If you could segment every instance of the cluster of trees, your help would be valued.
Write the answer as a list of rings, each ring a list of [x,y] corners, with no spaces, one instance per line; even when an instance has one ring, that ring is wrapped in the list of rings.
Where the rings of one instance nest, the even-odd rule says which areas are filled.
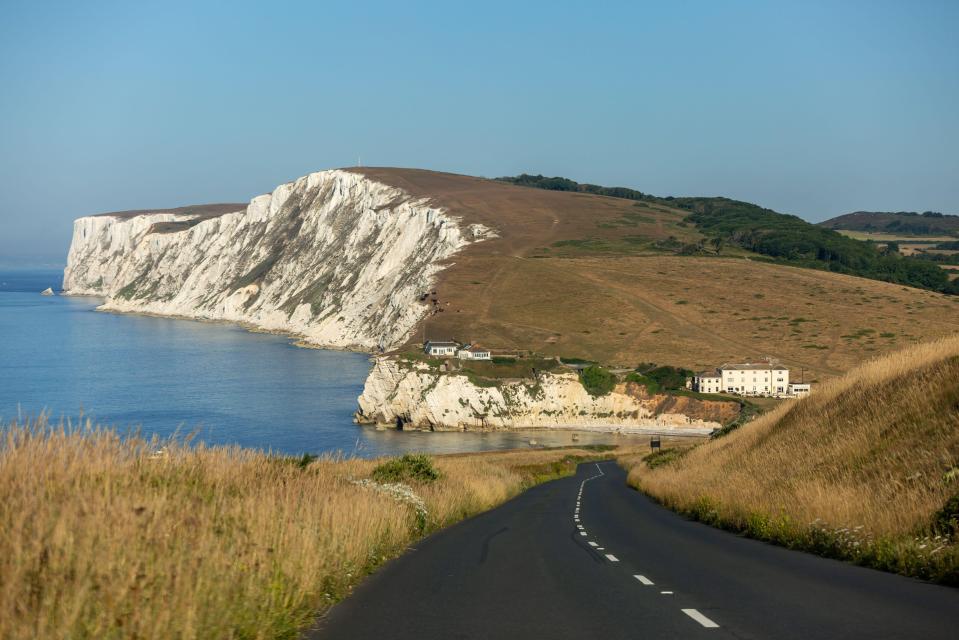
[[[627,382],[632,382],[646,386],[648,393],[653,394],[663,392],[684,390],[687,378],[693,375],[693,371],[671,366],[657,366],[651,363],[646,363],[638,366],[634,372],[630,372],[625,378]],[[610,393],[614,388],[617,382],[617,376],[607,369],[597,365],[592,365],[583,369],[580,373],[580,380],[584,387],[591,395],[600,396]]]
[[[843,215],[825,222],[819,225],[838,230],[848,230],[872,232],[885,232],[906,235],[933,235],[944,234],[959,235],[959,216],[949,215],[934,211],[916,212],[873,212],[860,211]]]
[[[942,264],[955,265],[959,265],[959,254],[938,254],[921,252],[913,254],[907,257],[908,260],[922,261]]]
[[[673,204],[691,212],[686,219],[694,223],[705,233],[782,262],[807,267],[827,270],[949,293],[959,294],[959,283],[949,281],[947,274],[933,264],[904,258],[891,252],[882,252],[873,244],[849,238],[829,229],[811,224],[795,216],[783,214],[748,203],[722,198],[676,198]]]
[[[912,211],[900,211],[898,212],[857,212],[860,213],[865,213],[875,215],[891,215],[913,217],[944,218],[945,214],[933,211],[925,211],[921,213]]]
[[[931,235],[941,233],[947,233],[951,231],[942,228],[942,226],[938,225],[921,222],[902,221],[897,219],[886,224],[883,228],[884,231],[912,235]],[[945,216],[938,214],[940,218]]]
[[[495,178],[499,181],[517,185],[543,189],[547,190],[576,192],[641,201],[654,201],[660,199],[636,190],[623,187],[606,187],[585,183],[581,183],[562,177],[546,177],[542,175],[521,174],[517,176],[510,176]]]
[[[685,388],[687,378],[692,376],[694,372],[681,368],[667,365],[659,366],[650,363],[640,365],[636,368],[637,373],[648,380],[651,380],[660,390],[669,391],[681,390]]]

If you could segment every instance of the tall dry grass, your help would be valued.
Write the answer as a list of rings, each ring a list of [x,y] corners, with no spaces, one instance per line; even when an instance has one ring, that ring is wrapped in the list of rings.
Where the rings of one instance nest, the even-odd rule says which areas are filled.
[[[951,337],[900,351],[865,364],[822,387],[807,399],[787,403],[727,436],[711,441],[657,468],[633,459],[629,482],[671,507],[710,522],[796,547],[808,548],[870,565],[952,583],[959,583],[959,550],[944,507],[959,491],[959,337]]]
[[[400,553],[411,541],[433,529],[501,503],[533,481],[574,469],[570,456],[589,456],[585,450],[537,451],[437,458],[440,480],[410,487],[426,510],[357,480],[368,478],[377,461],[322,459],[307,464],[237,448],[210,448],[119,437],[115,432],[86,425],[82,429],[54,428],[42,421],[31,424],[11,424],[0,435],[0,638],[292,638],[382,561]]]

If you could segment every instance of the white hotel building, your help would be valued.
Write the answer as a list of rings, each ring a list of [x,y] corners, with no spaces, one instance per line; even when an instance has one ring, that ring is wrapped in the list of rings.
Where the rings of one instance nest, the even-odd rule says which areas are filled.
[[[779,396],[796,395],[803,392],[808,393],[808,385],[789,385],[789,368],[767,362],[759,363],[725,363],[714,371],[697,374],[693,380],[693,390],[703,393],[726,393],[747,396]]]

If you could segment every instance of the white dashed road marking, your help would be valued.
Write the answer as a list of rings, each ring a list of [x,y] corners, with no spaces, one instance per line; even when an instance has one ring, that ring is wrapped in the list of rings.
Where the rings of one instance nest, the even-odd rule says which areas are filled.
[[[582,496],[586,482],[605,475],[605,474],[597,462],[596,466],[598,474],[590,477],[582,481],[576,499],[574,514],[574,520],[581,536],[587,536],[587,532],[582,524],[578,524],[580,521],[579,513],[581,506]],[[681,609],[681,611],[705,628],[718,628],[719,625],[701,613],[696,609],[688,609]],[[653,581],[643,575],[637,574],[632,576],[643,585],[648,586],[654,585]],[[607,553],[603,555],[609,562],[619,562],[619,560],[614,554]],[[604,551],[605,547],[599,547],[598,543],[588,540],[588,544],[599,551]],[[673,595],[673,591],[662,590],[659,594],[666,595]]]
[[[707,628],[717,628],[720,626],[702,614],[695,609],[682,609],[683,614],[684,613],[703,626]]]

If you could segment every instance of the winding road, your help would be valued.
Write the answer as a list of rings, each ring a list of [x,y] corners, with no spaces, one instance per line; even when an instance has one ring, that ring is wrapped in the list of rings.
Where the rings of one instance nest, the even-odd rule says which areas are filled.
[[[537,486],[503,505],[431,536],[372,576],[318,622],[309,639],[441,639],[684,638],[898,638],[959,639],[959,591],[785,549],[741,537],[681,518],[625,485],[625,472],[614,462],[581,464],[575,476]]]

